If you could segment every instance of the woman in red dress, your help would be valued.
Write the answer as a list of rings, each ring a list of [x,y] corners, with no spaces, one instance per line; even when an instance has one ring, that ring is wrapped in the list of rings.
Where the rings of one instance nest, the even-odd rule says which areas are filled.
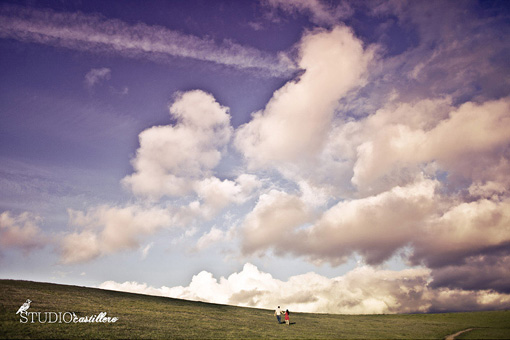
[[[285,320],[286,324],[290,326],[290,324],[289,313],[288,308],[285,313]]]

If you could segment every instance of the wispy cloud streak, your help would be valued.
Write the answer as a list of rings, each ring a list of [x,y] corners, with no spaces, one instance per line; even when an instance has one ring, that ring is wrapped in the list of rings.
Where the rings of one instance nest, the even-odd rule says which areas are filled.
[[[129,58],[146,59],[164,64],[175,58],[189,58],[202,61],[206,61],[239,69],[249,69],[257,71],[266,76],[284,76],[289,75],[295,69],[289,59],[279,55],[278,56],[226,40],[219,44],[210,39],[206,39],[173,31],[161,26],[151,26],[141,23],[130,25],[118,19],[108,19],[102,16],[77,13],[60,12],[11,6],[1,6],[0,11],[0,38],[8,38],[21,41],[96,53],[114,54]]]

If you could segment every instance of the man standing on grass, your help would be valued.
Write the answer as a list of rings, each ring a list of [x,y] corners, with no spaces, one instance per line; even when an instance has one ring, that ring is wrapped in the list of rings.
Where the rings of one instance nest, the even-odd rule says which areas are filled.
[[[278,307],[275,311],[274,315],[275,315],[279,324],[281,323],[281,310],[279,305]]]

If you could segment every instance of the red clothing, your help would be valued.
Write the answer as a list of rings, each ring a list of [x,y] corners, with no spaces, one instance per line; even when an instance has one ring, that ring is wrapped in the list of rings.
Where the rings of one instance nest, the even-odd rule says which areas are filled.
[[[289,314],[287,311],[285,314],[285,320],[289,320]]]

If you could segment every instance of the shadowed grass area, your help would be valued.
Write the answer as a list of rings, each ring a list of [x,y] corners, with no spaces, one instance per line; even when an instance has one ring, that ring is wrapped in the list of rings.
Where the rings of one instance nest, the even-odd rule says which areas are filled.
[[[462,334],[459,338],[510,339],[510,311],[436,314],[390,315],[348,315],[291,313],[292,325],[278,324],[272,310],[254,309],[119,292],[73,286],[10,280],[0,280],[0,338],[171,338],[194,339],[236,338],[324,339],[442,339],[446,336],[468,328],[476,328],[472,331]],[[28,312],[73,312],[79,317],[90,316],[105,312],[111,317],[120,318],[116,323],[39,323],[36,318],[34,323],[20,323],[21,316],[14,314],[27,298],[33,301]]]

